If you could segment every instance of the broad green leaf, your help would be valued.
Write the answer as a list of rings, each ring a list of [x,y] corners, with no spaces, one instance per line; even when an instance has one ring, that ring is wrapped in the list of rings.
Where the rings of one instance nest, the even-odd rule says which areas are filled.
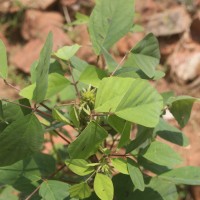
[[[70,194],[70,197],[73,197],[77,198],[84,199],[90,196],[91,194],[91,189],[87,183],[85,182],[83,182],[79,184],[72,185],[69,190]]]
[[[84,83],[87,84],[91,84],[93,86],[98,88],[100,82],[103,78],[107,76],[107,73],[105,71],[95,67],[96,66],[89,65],[81,74],[80,79],[79,77],[79,81]]]
[[[10,186],[5,187],[2,191],[2,187],[1,189],[0,194],[0,200],[19,200],[18,195],[19,192],[12,187]]]
[[[139,147],[147,140],[151,138],[153,133],[153,129],[151,128],[144,127],[142,126],[138,126],[138,131],[135,139],[131,141],[129,145],[127,146],[126,151],[128,153],[134,150]]]
[[[127,197],[133,192],[134,188],[132,181],[130,177],[130,176],[122,174],[123,173],[118,173],[120,174],[114,175],[112,179],[114,187],[114,197],[118,197],[115,199],[120,200],[127,200]]]
[[[49,33],[44,46],[42,50],[41,51],[40,56],[37,67],[36,68],[36,86],[33,93],[33,100],[34,100],[38,103],[42,102],[45,98],[48,86],[48,77],[50,62],[51,55],[53,44],[53,36],[51,32]]]
[[[173,183],[165,181],[156,177],[154,179],[153,177],[148,185],[147,184],[144,191],[139,191],[137,190],[130,194],[128,198],[125,199],[129,200],[136,199],[141,200],[145,200],[149,199],[156,200],[177,200],[178,198],[178,194],[176,188],[176,187]]]
[[[138,164],[143,167],[143,168],[152,172],[156,174],[158,174],[158,175],[170,170],[171,169],[165,166],[159,165],[150,161],[146,159],[141,156],[139,156],[138,159]]]
[[[83,72],[87,67],[89,64],[83,60],[82,60],[79,58],[75,56],[74,55],[71,59],[70,57],[70,62],[73,68],[79,71],[79,72]]]
[[[98,197],[102,200],[109,200],[113,199],[114,191],[112,180],[107,176],[103,174],[99,173],[97,173],[94,180],[94,190]]]
[[[101,0],[96,2],[96,5],[90,17],[89,24],[89,31],[92,43],[96,54],[101,54],[101,49],[102,45],[107,51],[111,46],[121,38],[127,33],[128,33],[131,27],[132,27],[134,14],[134,0],[126,0],[126,3],[124,3],[124,0]]]
[[[2,119],[3,121],[4,119],[3,106],[2,101],[1,100],[0,103],[0,123]]]
[[[168,105],[168,102],[171,97],[174,97],[174,92],[172,91],[169,91],[161,93],[162,97],[163,97],[164,105]]]
[[[52,73],[48,75],[48,85],[46,95],[44,99],[47,99],[53,96],[58,93],[64,89],[68,86],[70,85],[70,81],[61,75],[56,73]],[[34,99],[34,93],[36,86],[36,84],[35,83],[29,86],[28,86],[22,90],[21,89],[20,95],[28,99]]]
[[[36,70],[38,63],[38,61],[34,61],[36,62],[32,62],[34,63],[32,64],[30,69],[31,79],[31,83],[35,83],[36,81]]]
[[[94,171],[94,167],[90,166],[87,165],[89,164],[86,160],[80,159],[71,159],[73,160],[69,160],[65,161],[65,163],[71,171],[78,175],[83,176],[87,175],[93,172]]]
[[[155,36],[151,33],[150,33],[132,49],[130,55],[127,60],[124,66],[129,67],[135,67],[141,69],[148,77],[153,78],[155,75],[155,70],[158,64],[159,64],[160,58],[159,44],[158,41]]]
[[[181,146],[185,146],[189,145],[189,143],[188,139],[180,130],[175,127],[172,126],[165,121],[166,120],[160,119],[159,123],[154,130],[154,132],[162,138],[173,143]]]
[[[71,46],[65,46],[59,49],[58,50],[58,51],[54,53],[55,56],[63,60],[66,60],[67,61],[74,56],[81,46],[77,44],[75,44]]]
[[[167,180],[176,184],[196,185],[200,185],[200,167],[186,166],[187,167],[183,167],[175,169],[172,170],[164,173],[159,176],[161,178]]]
[[[185,125],[186,125],[190,117],[191,112],[194,102],[199,101],[200,101],[200,99],[195,98],[188,96],[180,96],[178,97],[170,98],[168,102],[170,111],[178,122],[182,129]]]
[[[23,160],[21,160],[11,165],[3,167],[0,167],[0,184],[3,185],[13,185],[19,188],[20,184],[23,185],[23,182],[20,183],[18,180],[22,180],[22,177],[26,178],[30,183],[33,181],[41,179],[41,177],[45,178],[55,171],[56,167],[55,165],[55,161],[52,156],[45,154],[37,153],[32,156],[27,158]]]
[[[7,102],[2,105],[4,119],[8,124],[13,122],[14,121],[19,119],[25,115],[29,114],[33,111],[31,109],[25,108],[22,106],[17,105],[14,103],[21,104],[26,106],[30,106],[30,104],[28,100],[24,99],[20,99],[16,101],[15,100],[12,104],[12,102],[8,103]]]
[[[70,194],[69,193],[69,189],[70,185],[66,183],[60,181],[52,180],[45,180],[41,185],[40,189],[39,190],[39,194],[42,198],[44,200],[64,200],[69,199]]]
[[[62,114],[56,109],[53,109],[52,112],[52,117],[57,120],[57,121],[62,122],[66,124],[71,124],[69,120]]]
[[[132,33],[139,32],[144,32],[144,27],[138,24],[134,24],[130,30],[130,32],[134,32]]]
[[[111,162],[115,169],[123,174],[130,174],[128,172],[127,165],[127,161],[121,158],[115,158],[111,160]]]
[[[147,81],[139,79],[124,78],[116,77],[112,77],[108,78],[104,78],[101,82],[96,96],[95,109],[96,112],[110,112],[116,115],[121,118],[134,123],[140,124],[147,127],[155,127],[159,121],[161,111],[163,104],[162,98],[159,94]]]
[[[27,157],[40,150],[41,146],[43,142],[43,129],[40,123],[36,117],[34,115],[30,114],[19,118],[19,119],[13,122],[3,130],[3,131],[0,135],[0,166],[4,166],[12,164]]]
[[[4,78],[2,79],[7,79],[8,72],[7,57],[6,48],[2,40],[0,40],[0,77]]]
[[[166,144],[159,142],[156,141],[152,142],[150,146],[145,149],[143,154],[141,155],[148,160],[160,165],[162,165],[172,167],[174,166],[182,163],[182,159],[181,159],[180,155],[179,155],[170,147]]]
[[[107,67],[109,72],[113,72],[116,68],[118,65],[118,64],[107,50],[103,47],[102,48],[102,53],[105,59],[106,63],[106,67]]]
[[[121,136],[118,144],[118,148],[120,148],[126,145],[130,142],[130,135],[131,127],[131,123],[124,120],[114,115],[108,117],[108,121],[109,125],[111,125],[117,132],[121,134]]]
[[[130,175],[132,181],[135,187],[135,189],[139,189],[140,191],[144,191],[145,186],[144,182],[143,175],[137,163],[131,159],[129,157],[127,160],[127,165],[128,171]]]
[[[88,125],[81,133],[75,141],[69,145],[68,149],[68,153],[69,153],[71,159],[86,159],[97,152],[98,149],[100,144],[101,144],[108,135],[108,133],[100,126],[95,122],[93,121],[88,124]]]

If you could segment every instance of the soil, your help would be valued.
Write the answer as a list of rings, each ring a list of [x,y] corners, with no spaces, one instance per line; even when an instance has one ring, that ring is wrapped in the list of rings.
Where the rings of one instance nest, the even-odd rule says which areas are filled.
[[[189,1],[171,0],[166,1],[156,0],[138,0],[136,3],[136,12],[139,13],[135,18],[136,23],[144,26],[144,32],[136,33],[130,33],[119,41],[114,47],[112,52],[116,59],[120,60],[128,50],[141,40],[146,33],[153,32],[158,38],[162,55],[160,68],[166,71],[166,77],[155,84],[156,88],[161,92],[172,90],[177,94],[182,95],[191,95],[196,97],[200,97],[200,6],[200,0]],[[37,59],[47,34],[51,30],[54,34],[54,50],[64,45],[69,45],[76,42],[84,47],[79,51],[78,56],[84,59],[90,63],[94,63],[96,59],[91,49],[86,25],[82,25],[70,28],[65,25],[75,19],[75,14],[77,11],[89,15],[94,4],[94,0],[49,0],[37,1],[33,3],[21,0],[19,5],[13,5],[12,1],[4,0],[0,2],[0,37],[7,46],[10,66],[14,66],[11,71],[12,77],[9,81],[14,84],[16,82],[15,73],[28,75],[30,71],[30,67],[34,60]],[[183,130],[190,140],[190,146],[186,148],[181,148],[174,146],[183,156],[187,165],[200,166],[200,104],[195,104],[188,124]],[[5,98],[14,99],[18,98],[17,93],[15,90],[7,86],[0,79],[0,98]],[[200,187],[192,187],[191,191],[194,200],[200,200]],[[170,123],[176,123],[172,118]],[[165,18],[167,22],[163,22]]]

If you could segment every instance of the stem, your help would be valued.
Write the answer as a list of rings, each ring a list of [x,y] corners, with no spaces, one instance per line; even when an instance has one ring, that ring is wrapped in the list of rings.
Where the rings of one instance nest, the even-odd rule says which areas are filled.
[[[28,196],[25,200],[30,200],[33,196],[34,195],[35,195],[38,190],[39,190],[41,186],[44,181]],[[53,173],[48,177],[48,179],[53,178],[57,173],[63,169],[65,169],[63,168],[67,165],[64,164]]]
[[[49,114],[39,110],[37,108],[33,108],[28,106],[25,106],[25,105],[14,102],[9,101],[5,99],[1,99],[2,101],[17,105],[21,107],[22,107],[32,110],[34,112],[35,112],[45,115],[45,116],[53,118],[51,117],[53,116]]]
[[[11,84],[9,83],[4,79],[4,83],[8,86],[14,89],[19,92],[20,92],[20,90]]]
[[[54,130],[53,132],[63,139],[63,140],[69,144],[71,143],[71,141],[59,133],[58,131]]]
[[[132,50],[128,51],[119,63],[115,69],[110,76],[113,76],[115,73],[120,67],[129,54],[131,51]]]

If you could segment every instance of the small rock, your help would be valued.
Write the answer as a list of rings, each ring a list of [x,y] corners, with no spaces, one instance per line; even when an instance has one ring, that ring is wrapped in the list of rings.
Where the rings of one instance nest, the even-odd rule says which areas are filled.
[[[176,77],[176,81],[180,83],[185,84],[189,83],[196,79],[200,74],[200,53],[176,53],[176,59],[174,55],[168,62],[169,65],[170,63],[171,73],[172,75]]]
[[[4,1],[0,1],[0,13],[5,13],[9,12],[10,8],[11,8],[12,4],[10,0],[2,0]]]
[[[184,32],[187,30],[191,23],[191,18],[185,9],[186,8],[180,7],[176,7],[178,8],[169,9],[166,11],[161,13],[155,14],[151,17],[150,18],[148,23],[146,27],[147,31],[147,32],[151,32],[155,34],[157,36],[166,36],[183,33]]]

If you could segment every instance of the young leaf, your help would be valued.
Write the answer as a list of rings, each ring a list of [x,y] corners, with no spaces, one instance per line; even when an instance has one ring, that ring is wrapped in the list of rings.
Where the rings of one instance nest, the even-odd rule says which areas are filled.
[[[179,155],[170,147],[166,144],[159,142],[156,141],[152,142],[150,146],[145,149],[144,148],[144,153],[142,153],[142,156],[148,160],[149,160],[157,164],[166,166],[173,167],[174,166],[182,163],[182,159],[181,159],[180,155]]]
[[[30,114],[19,118],[19,119],[13,122],[3,130],[3,131],[0,135],[0,166],[4,166],[12,164],[26,157],[31,155],[36,152],[40,150],[43,140],[43,129],[40,123],[36,117],[34,115]]]
[[[163,104],[162,97],[158,93],[147,81],[139,79],[124,78],[116,77],[112,77],[108,78],[104,78],[101,82],[96,96],[95,109],[96,112],[110,112],[116,115],[121,118],[131,122],[137,123],[147,127],[155,127],[159,121],[161,111]]]
[[[91,39],[95,52],[97,55],[101,54],[101,49],[102,45],[107,51],[111,46],[121,38],[127,33],[129,32],[131,27],[132,27],[134,14],[134,10],[133,8],[134,4],[134,0],[126,0],[126,3],[124,3],[124,0],[101,0],[96,2],[96,5],[90,17],[89,24],[89,31]]]
[[[175,169],[172,170],[164,173],[158,177],[169,181],[174,183],[178,185],[180,184],[195,185],[200,185],[200,167],[199,167],[185,166],[187,167],[183,167]]]
[[[56,73],[52,73],[48,75],[48,85],[46,93],[46,97],[45,95],[44,100],[49,98],[57,94],[68,86],[70,85],[70,81],[61,75]],[[36,86],[35,82],[34,84],[28,86],[22,90],[21,90],[20,94],[22,97],[32,100],[30,99],[34,99],[34,93]]]
[[[90,84],[95,87],[98,88],[100,82],[103,78],[107,76],[106,72],[103,70],[99,69],[94,66],[90,65],[88,65],[88,67],[82,72],[80,77],[79,80],[81,82],[86,84]]]
[[[83,199],[90,197],[91,193],[91,189],[87,183],[85,182],[83,182],[79,184],[72,185],[69,190],[70,194],[70,197],[73,197]]]
[[[39,195],[43,198],[41,199],[48,200],[62,200],[70,198],[69,189],[70,185],[66,183],[60,181],[52,180],[45,180],[41,185],[41,186],[39,190]]]
[[[83,14],[79,12],[77,12],[75,16],[76,20],[69,24],[66,25],[74,26],[72,25],[77,25],[88,24],[89,22],[89,17],[88,16]]]
[[[69,160],[65,161],[65,163],[71,171],[78,175],[83,176],[87,175],[93,172],[94,171],[94,167],[90,166],[87,165],[89,164],[86,160],[80,159],[71,159],[73,160]]]
[[[181,146],[185,146],[189,145],[189,143],[188,139],[180,130],[175,127],[172,126],[165,121],[166,120],[161,119],[160,120],[154,131],[154,132],[162,138],[173,143]]]
[[[74,56],[81,46],[77,44],[75,44],[71,46],[65,46],[61,48],[56,52],[54,54],[55,56],[63,60],[67,61]]]
[[[103,174],[99,173],[97,173],[94,180],[94,190],[98,197],[102,200],[109,200],[113,199],[114,191],[112,180],[107,176]]]
[[[2,79],[7,79],[8,70],[7,61],[7,57],[6,48],[2,40],[0,40],[0,77],[4,78]]]
[[[130,174],[128,172],[127,165],[127,161],[121,158],[115,158],[111,160],[111,162],[115,169],[117,169],[120,173],[125,174]]]
[[[99,147],[99,146],[108,135],[108,133],[100,126],[97,123],[93,121],[88,124],[88,125],[82,132],[78,138],[72,143],[70,144],[68,148],[68,152],[70,156],[71,159],[86,159],[90,156],[96,153]]]
[[[169,109],[170,111],[178,122],[182,129],[185,125],[186,125],[190,117],[192,107],[195,101],[200,101],[200,99],[195,98],[188,96],[180,96],[178,97],[169,99],[168,103],[169,105]]]
[[[55,109],[53,109],[52,112],[52,117],[58,121],[62,122],[66,124],[71,124],[69,120],[57,110]]]
[[[140,191],[144,191],[145,186],[144,182],[143,175],[137,163],[131,159],[129,157],[127,160],[128,173],[129,172],[131,179],[135,187],[135,189],[139,189]]]
[[[38,64],[36,68],[36,86],[33,93],[33,99],[38,103],[42,102],[45,98],[48,86],[48,76],[50,61],[52,49],[53,43],[53,36],[51,32],[48,35],[47,39],[43,48],[41,51],[39,60]]]

